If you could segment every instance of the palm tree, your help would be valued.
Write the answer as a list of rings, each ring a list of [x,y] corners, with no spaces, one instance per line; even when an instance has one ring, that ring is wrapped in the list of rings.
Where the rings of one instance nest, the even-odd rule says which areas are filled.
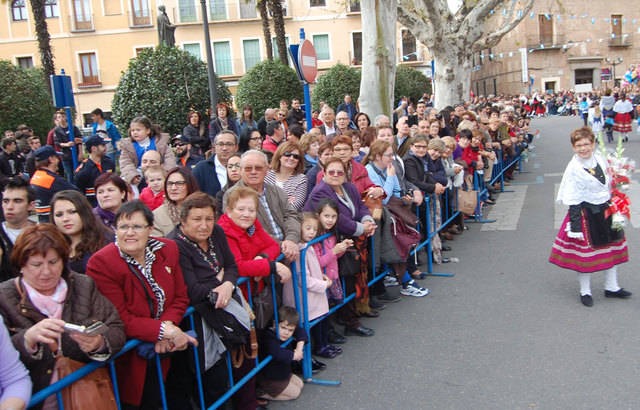
[[[46,80],[50,75],[54,75],[55,71],[49,33],[45,15],[44,4],[44,0],[30,0],[31,7],[34,19],[37,39],[43,68]],[[48,80],[47,83],[50,86]]]
[[[257,6],[262,22],[263,33],[264,37],[268,60],[273,60],[273,53],[270,28],[269,17],[267,10],[267,0],[257,0]]]
[[[285,29],[282,5],[280,0],[269,0],[269,8],[274,20],[274,29],[276,36],[276,42],[278,49],[278,53],[280,60],[283,64],[288,66],[287,48],[286,44]]]

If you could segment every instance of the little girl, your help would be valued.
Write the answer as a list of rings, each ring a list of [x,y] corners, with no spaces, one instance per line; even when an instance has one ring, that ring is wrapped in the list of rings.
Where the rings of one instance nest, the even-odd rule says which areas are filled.
[[[604,120],[602,117],[602,113],[599,105],[595,104],[595,106],[589,110],[589,123],[593,132],[599,140],[597,141],[602,141],[603,134]]]
[[[141,192],[139,197],[152,211],[154,210],[163,204],[165,195],[164,190],[164,182],[166,174],[165,170],[160,166],[147,168],[144,173],[144,175],[147,185]]]
[[[306,284],[308,311],[308,320],[311,321],[327,314],[329,310],[326,290],[331,286],[332,281],[324,274],[314,247],[312,246],[307,249],[305,257]],[[341,353],[342,349],[328,344],[328,320],[322,320],[311,328],[311,335],[313,339],[315,354],[325,358],[332,358]],[[304,248],[308,242],[316,237],[319,226],[318,217],[312,213],[302,213],[301,236],[302,243],[299,244],[300,250]],[[283,294],[283,305],[295,307],[292,281],[284,283]],[[295,262],[300,267],[300,259]],[[299,268],[298,273],[303,269]],[[298,286],[302,286],[300,281]]]

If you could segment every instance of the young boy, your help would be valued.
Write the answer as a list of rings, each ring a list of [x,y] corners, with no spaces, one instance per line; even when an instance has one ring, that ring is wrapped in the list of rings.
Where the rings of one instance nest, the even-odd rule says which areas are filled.
[[[295,308],[288,306],[282,306],[278,311],[278,334],[275,328],[266,329],[263,334],[259,345],[261,357],[272,355],[273,359],[258,376],[258,397],[262,399],[283,401],[296,399],[300,394],[303,387],[303,380],[291,372],[291,361],[300,361],[303,357],[303,347],[307,341],[307,337],[303,329],[297,326],[299,319],[299,315]],[[280,345],[292,336],[294,337],[295,348],[292,352],[290,347],[293,343],[284,348]]]
[[[148,168],[144,171],[144,176],[148,186],[144,188],[140,194],[140,200],[146,204],[152,211],[159,207],[164,202],[164,182],[166,174],[165,170],[161,167],[157,166]]]

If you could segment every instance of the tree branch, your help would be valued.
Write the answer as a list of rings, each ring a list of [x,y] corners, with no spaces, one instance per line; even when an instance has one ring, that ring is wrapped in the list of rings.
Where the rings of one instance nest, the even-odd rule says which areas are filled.
[[[487,35],[482,40],[474,42],[473,51],[479,51],[483,49],[495,46],[502,38],[506,34],[517,26],[531,10],[534,2],[534,0],[528,0],[522,11],[521,16],[514,16],[515,8],[517,2],[512,2],[512,5],[501,27],[495,31]]]
[[[440,21],[430,17],[438,18],[438,14],[430,0],[398,0],[398,6],[397,17],[400,22],[411,31],[412,34],[422,43],[429,48],[434,46],[438,37],[433,21]],[[416,2],[422,3],[419,8]],[[425,35],[421,36],[420,32],[425,32]]]

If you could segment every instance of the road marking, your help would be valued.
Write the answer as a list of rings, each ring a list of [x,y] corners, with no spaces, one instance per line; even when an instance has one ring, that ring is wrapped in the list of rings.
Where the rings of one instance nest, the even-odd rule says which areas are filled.
[[[544,177],[539,175],[540,176],[537,176],[535,181],[529,181],[515,182],[511,182],[512,185],[523,185],[540,184],[544,184]]]
[[[560,183],[556,183],[554,187],[554,194],[553,198],[554,206],[554,228],[559,230],[565,217],[568,211],[568,206],[556,201],[558,194]]]
[[[483,224],[480,231],[512,231],[517,230],[518,223],[525,199],[528,186],[526,185],[511,186],[513,192],[505,193],[500,195],[496,204],[492,206],[490,211],[485,219],[495,219],[497,222]]]

